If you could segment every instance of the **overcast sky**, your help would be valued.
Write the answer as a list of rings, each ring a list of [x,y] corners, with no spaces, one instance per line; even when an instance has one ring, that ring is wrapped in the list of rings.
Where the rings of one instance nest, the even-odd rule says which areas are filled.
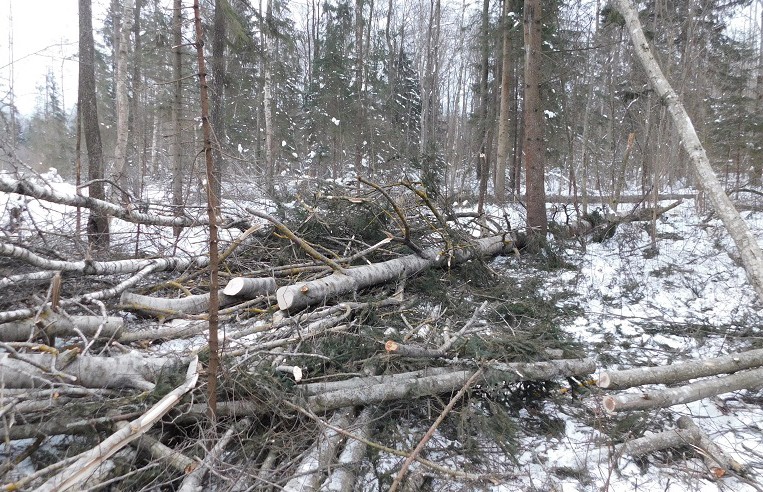
[[[15,103],[21,113],[27,116],[34,111],[37,99],[37,86],[42,86],[49,68],[55,76],[59,87],[63,89],[63,98],[67,111],[76,104],[78,29],[78,0],[0,0],[0,97],[5,97],[8,92],[11,69],[13,70]],[[11,66],[11,34],[13,42],[12,48],[13,62]]]

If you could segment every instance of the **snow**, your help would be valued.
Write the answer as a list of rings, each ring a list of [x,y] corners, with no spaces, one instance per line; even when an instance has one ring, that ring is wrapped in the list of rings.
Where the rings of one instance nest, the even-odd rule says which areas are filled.
[[[600,371],[643,365],[661,365],[718,356],[748,349],[751,341],[759,337],[763,320],[755,294],[749,285],[731,240],[719,220],[703,220],[693,200],[686,201],[656,222],[656,251],[644,223],[621,224],[615,236],[600,243],[587,243],[584,250],[572,242],[559,250],[566,260],[577,268],[546,272],[542,294],[549,296],[561,292],[575,292],[575,296],[559,302],[578,308],[578,314],[562,323],[562,329],[588,349],[588,355],[597,358]],[[672,464],[664,464],[664,455],[649,456],[641,463],[625,456],[612,463],[610,438],[605,430],[620,418],[604,415],[599,404],[604,392],[593,387],[577,400],[547,402],[535,411],[561,420],[561,434],[526,433],[519,436],[518,454],[513,459],[503,455],[494,459],[516,478],[489,486],[492,491],[539,490],[590,491],[598,490],[679,491],[752,491],[758,489],[731,475],[711,482],[701,460],[693,455],[675,459]],[[643,432],[658,432],[673,428],[678,417],[688,415],[728,454],[740,462],[760,467],[763,448],[761,392],[743,391],[644,413]],[[0,210],[23,205],[27,219],[41,230],[73,235],[75,228],[72,208],[10,194],[0,194]],[[139,249],[147,254],[199,254],[207,248],[205,227],[186,228],[178,240],[168,228],[142,226]],[[206,342],[201,335],[183,340],[175,340],[151,346],[157,354],[184,353],[198,348]],[[111,225],[119,247],[128,252],[135,249],[136,225],[113,219]],[[497,257],[491,267],[520,281],[527,273],[514,257]],[[53,169],[38,178],[59,192],[76,193]],[[494,209],[490,212],[520,226],[523,222],[523,211],[518,208]],[[763,235],[763,214],[745,211],[743,217],[760,240]],[[165,193],[160,187],[150,186],[143,195],[157,207]],[[238,200],[223,203],[224,210],[240,210],[247,205]],[[399,458],[380,458],[380,468],[399,466]],[[516,415],[518,420],[534,418],[526,408]],[[447,465],[456,468],[465,464],[451,457]],[[221,230],[223,242],[231,240],[233,232]],[[437,432],[433,441],[446,444],[447,438]],[[424,325],[420,334],[424,338],[432,327]],[[254,334],[237,341],[243,343],[259,336]],[[11,450],[21,449],[24,443],[14,442]],[[467,209],[468,202],[453,204]],[[171,320],[181,325],[192,321]]]

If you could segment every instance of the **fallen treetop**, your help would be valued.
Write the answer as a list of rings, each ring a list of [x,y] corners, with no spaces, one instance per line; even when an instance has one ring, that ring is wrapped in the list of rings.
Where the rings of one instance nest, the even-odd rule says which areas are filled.
[[[70,206],[87,208],[101,213],[105,215],[110,215],[129,222],[150,225],[177,227],[186,227],[204,225],[208,223],[204,217],[170,217],[158,215],[154,213],[143,213],[114,204],[110,202],[81,195],[73,195],[61,193],[48,187],[39,185],[27,179],[16,180],[5,174],[0,174],[0,191],[28,196],[51,202]]]

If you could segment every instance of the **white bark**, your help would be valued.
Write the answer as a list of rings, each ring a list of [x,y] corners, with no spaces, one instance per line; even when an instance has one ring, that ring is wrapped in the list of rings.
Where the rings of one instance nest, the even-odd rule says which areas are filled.
[[[608,395],[603,398],[603,407],[608,413],[669,407],[675,405],[686,403],[721,394],[746,389],[753,391],[763,388],[763,367],[751,370],[741,371],[734,374],[707,380],[703,380],[690,384],[681,387],[614,396]]]
[[[177,359],[166,357],[143,357],[136,352],[131,352],[127,354],[114,357],[77,357],[70,360],[63,355],[57,357],[50,354],[19,354],[15,356],[7,353],[0,353],[0,385],[9,388],[21,388],[44,387],[63,382],[70,383],[89,388],[108,388],[121,389],[127,387],[150,391],[154,386],[153,381],[162,370],[171,369],[178,363]]]
[[[710,359],[688,361],[665,366],[647,367],[640,367],[626,370],[601,373],[598,383],[598,387],[610,389],[621,389],[649,384],[673,384],[693,379],[727,373],[732,373],[740,370],[763,366],[763,349],[749,351]]]
[[[89,339],[97,334],[101,337],[118,339],[124,326],[123,319],[118,317],[78,316],[66,316],[50,311],[44,313],[36,319],[30,318],[8,323],[0,324],[0,342],[16,342],[36,339],[43,334],[48,337],[65,336],[76,336],[80,333]]]
[[[630,0],[615,0],[615,4],[624,18],[634,46],[636,54],[645,70],[653,88],[667,107],[677,131],[681,138],[681,143],[695,169],[699,184],[731,236],[740,254],[748,279],[757,293],[759,300],[763,300],[763,253],[757,241],[725,192],[713,170],[705,151],[697,135],[692,123],[679,98],[662,72],[652,53],[635,9]]]
[[[420,372],[410,373],[407,379],[403,374],[379,384],[377,377],[365,378],[355,378],[354,383],[342,388],[307,397],[309,409],[317,412],[357,405],[370,405],[390,400],[406,398],[411,399],[423,396],[455,391],[463,387],[475,371],[471,370],[453,370],[449,373],[422,376]],[[550,380],[563,376],[580,376],[595,373],[595,362],[591,359],[568,359],[534,363],[491,363],[486,368],[485,379],[506,382],[513,382],[523,380]]]
[[[194,217],[171,217],[161,216],[155,213],[142,213],[126,207],[122,207],[107,201],[80,195],[69,195],[44,186],[38,185],[29,180],[16,180],[5,174],[0,174],[0,192],[13,193],[32,197],[51,202],[70,206],[87,208],[103,215],[109,215],[128,222],[149,225],[188,227],[208,224],[208,220],[204,216]]]
[[[343,438],[341,434],[327,427],[318,438],[313,446],[299,464],[292,479],[287,482],[283,490],[287,492],[308,492],[317,491],[326,470],[333,458],[337,447]],[[349,415],[352,411],[344,410],[336,413],[329,422],[336,427],[345,428],[350,424]]]
[[[124,308],[143,312],[151,314],[168,315],[181,314],[195,314],[207,312],[209,308],[209,293],[205,294],[193,295],[181,298],[167,298],[147,296],[132,293],[128,292],[124,292],[120,298],[120,306]],[[221,290],[219,293],[219,305],[222,306],[230,305],[241,301],[241,299],[225,295]]]
[[[203,267],[208,264],[208,257],[202,256],[187,258],[175,257],[151,259],[132,259],[100,262],[87,260],[77,261],[69,261],[53,260],[42,257],[25,248],[5,243],[0,243],[0,256],[11,257],[40,268],[87,275],[116,275],[136,272],[150,266],[155,266],[152,271],[175,270],[182,270],[190,266]]]
[[[243,299],[251,299],[257,296],[275,294],[277,287],[275,279],[271,277],[267,278],[255,278],[235,277],[230,280],[222,291],[225,295],[232,296],[237,296]]]
[[[678,428],[644,436],[621,444],[616,447],[616,453],[635,457],[639,457],[660,450],[679,447],[688,445],[700,449],[703,460],[710,470],[718,470],[724,472],[731,470],[738,473],[744,472],[744,466],[729,456],[703,431],[698,427],[690,417],[682,416],[677,420]],[[714,475],[716,478],[724,473]]]
[[[157,421],[177,404],[182,396],[195,387],[198,377],[198,359],[194,358],[189,365],[184,383],[166,395],[139,418],[114,433],[61,472],[57,474],[36,490],[36,492],[63,491],[77,488],[98,466],[125,446],[149,430]]]
[[[366,453],[367,446],[364,442],[356,440],[349,440],[342,451],[333,471],[320,487],[320,491],[333,492],[351,492],[355,490],[356,472]],[[346,429],[358,436],[365,439],[369,439],[371,435],[371,428],[370,423],[374,410],[370,407],[366,407],[361,413],[355,421],[353,425],[354,429]]]
[[[477,240],[470,246],[452,252],[452,256],[443,255],[439,249],[431,248],[425,251],[424,258],[413,254],[404,257],[370,265],[345,269],[344,273],[336,272],[326,277],[312,281],[299,283],[278,289],[276,296],[280,310],[299,309],[322,302],[327,299],[392,280],[404,276],[411,276],[427,268],[446,263],[461,263],[479,255],[489,256],[499,254],[511,241],[504,236],[493,236]]]

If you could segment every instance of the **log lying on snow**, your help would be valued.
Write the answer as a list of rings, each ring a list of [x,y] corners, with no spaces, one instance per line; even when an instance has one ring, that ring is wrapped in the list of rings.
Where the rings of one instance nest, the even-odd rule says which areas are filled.
[[[140,295],[128,292],[124,292],[120,298],[120,307],[128,309],[155,315],[197,314],[207,312],[209,308],[209,293],[188,296],[181,298],[166,298]],[[231,305],[244,300],[237,297],[228,296],[221,290],[219,293],[219,299],[220,307]]]
[[[690,417],[682,416],[677,420],[678,428],[641,437],[616,446],[616,453],[638,457],[657,451],[670,448],[675,448],[688,445],[701,449],[703,459],[710,470],[714,472],[715,478],[723,476],[728,469],[738,473],[744,472],[744,466],[729,456],[703,431],[698,427]]]
[[[753,391],[763,388],[763,368],[757,368],[738,372],[734,374],[707,380],[703,380],[680,387],[614,396],[610,395],[603,397],[603,408],[610,413],[625,411],[663,408],[699,400],[711,396],[746,389]]]
[[[506,234],[476,240],[470,246],[453,251],[451,255],[443,254],[440,249],[430,248],[424,251],[424,258],[415,254],[371,265],[353,267],[313,281],[303,282],[281,288],[275,293],[280,310],[299,309],[322,302],[327,299],[392,280],[404,276],[409,276],[428,268],[440,265],[450,261],[454,263],[461,263],[478,256],[493,256],[505,251],[512,243]]]
[[[16,342],[32,340],[44,335],[48,337],[79,336],[78,331],[87,338],[96,337],[94,336],[118,339],[124,326],[123,318],[117,317],[79,316],[67,316],[50,311],[46,311],[36,321],[31,318],[8,323],[0,324],[0,342]]]
[[[16,355],[0,353],[0,379],[5,388],[20,388],[43,387],[58,383],[67,383],[90,388],[106,388],[121,389],[127,387],[145,390],[152,390],[157,376],[164,370],[174,370],[180,360],[167,357],[143,357],[136,352],[130,352],[123,355],[112,357],[67,357],[66,353],[58,357],[50,354],[20,354]]]
[[[741,370],[763,366],[763,348],[709,359],[683,362],[665,366],[642,367],[619,371],[602,373],[597,384],[600,388],[621,389],[649,384],[673,384],[693,379],[727,373],[731,373]]]
[[[367,378],[358,378],[351,380],[339,388],[312,395],[307,398],[309,408],[314,412],[318,412],[357,405],[369,405],[391,400],[405,398],[413,398],[459,390],[473,374],[474,370],[452,370],[444,373],[437,372],[433,375],[422,375],[422,371],[405,374],[399,374],[392,376],[380,376],[389,380],[379,380],[379,376]],[[582,376],[595,372],[595,362],[591,359],[565,359],[535,363],[496,363],[487,365],[483,381],[498,381],[506,383],[524,380],[551,380],[559,377]]]

